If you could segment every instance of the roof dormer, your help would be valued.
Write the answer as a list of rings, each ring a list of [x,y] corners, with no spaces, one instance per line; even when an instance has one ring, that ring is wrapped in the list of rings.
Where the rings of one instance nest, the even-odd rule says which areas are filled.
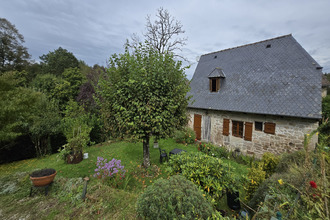
[[[208,75],[209,81],[210,92],[218,92],[220,89],[221,82],[225,77],[225,75],[222,69],[218,67],[217,67]]]

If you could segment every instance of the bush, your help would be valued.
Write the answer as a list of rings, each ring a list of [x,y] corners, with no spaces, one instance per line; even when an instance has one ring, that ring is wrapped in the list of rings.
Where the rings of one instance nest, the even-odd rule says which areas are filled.
[[[279,162],[279,157],[274,155],[275,154],[270,153],[266,152],[268,153],[264,153],[260,162],[262,164],[262,168],[266,173],[265,179],[266,178],[268,178],[274,173]]]
[[[212,208],[195,185],[181,176],[176,175],[167,180],[168,179],[158,179],[153,185],[148,187],[143,194],[140,195],[137,201],[137,212],[139,216],[145,219],[206,219],[212,215]]]
[[[211,156],[219,158],[228,158],[230,153],[228,149],[224,147],[219,147],[214,145],[210,143],[200,143],[199,147],[201,152],[203,152]]]
[[[248,179],[244,187],[246,194],[246,198],[244,198],[248,201],[253,195],[263,181],[265,180],[266,174],[262,167],[262,164],[259,164],[255,167],[249,168],[248,177]]]
[[[276,170],[276,172],[280,173],[284,173],[287,172],[292,165],[293,164],[297,164],[295,165],[299,166],[303,165],[305,158],[305,151],[303,150],[299,151],[296,151],[292,153],[288,154],[288,153],[282,155],[280,159],[279,160]]]
[[[181,131],[179,130],[175,131],[174,136],[175,141],[178,143],[188,144],[192,144],[194,143],[196,138],[196,134],[195,134],[194,130],[188,127]]]
[[[190,180],[202,189],[211,196],[217,201],[222,197],[227,190],[233,191],[237,191],[240,186],[239,177],[235,176],[234,172],[234,168],[228,164],[224,163],[221,159],[208,156],[207,154],[199,153],[185,153],[178,155],[172,155],[168,163],[169,167],[167,169],[171,175],[181,173],[186,179]]]

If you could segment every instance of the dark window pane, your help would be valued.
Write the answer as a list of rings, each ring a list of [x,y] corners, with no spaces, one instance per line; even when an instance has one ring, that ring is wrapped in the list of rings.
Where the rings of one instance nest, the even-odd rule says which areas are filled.
[[[258,131],[262,131],[263,129],[263,123],[261,122],[257,122],[256,120],[255,125],[255,130]]]

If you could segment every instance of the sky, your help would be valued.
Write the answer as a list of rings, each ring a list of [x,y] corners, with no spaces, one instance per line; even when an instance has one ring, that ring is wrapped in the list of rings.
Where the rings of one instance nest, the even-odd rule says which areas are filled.
[[[204,54],[260,41],[284,35],[291,34],[302,46],[323,68],[324,73],[330,73],[330,0],[210,0],[0,0],[0,17],[5,18],[14,25],[25,38],[25,45],[35,61],[39,61],[40,56],[61,47],[71,52],[80,60],[84,61],[91,66],[95,64],[106,66],[107,61],[112,54],[124,52],[124,43],[135,33],[141,36],[145,31],[146,19],[147,15],[151,15],[151,20],[155,19],[156,11],[161,7],[168,10],[170,14],[183,25],[185,32],[181,37],[189,38],[179,54],[187,58],[191,67],[186,72],[188,80],[192,78],[199,57]]]

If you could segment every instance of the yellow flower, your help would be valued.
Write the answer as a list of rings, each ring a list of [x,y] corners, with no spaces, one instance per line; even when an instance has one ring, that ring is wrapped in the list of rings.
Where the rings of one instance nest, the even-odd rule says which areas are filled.
[[[308,137],[310,134],[307,134]]]
[[[284,183],[282,179],[279,179],[278,181],[281,186],[283,183]]]

